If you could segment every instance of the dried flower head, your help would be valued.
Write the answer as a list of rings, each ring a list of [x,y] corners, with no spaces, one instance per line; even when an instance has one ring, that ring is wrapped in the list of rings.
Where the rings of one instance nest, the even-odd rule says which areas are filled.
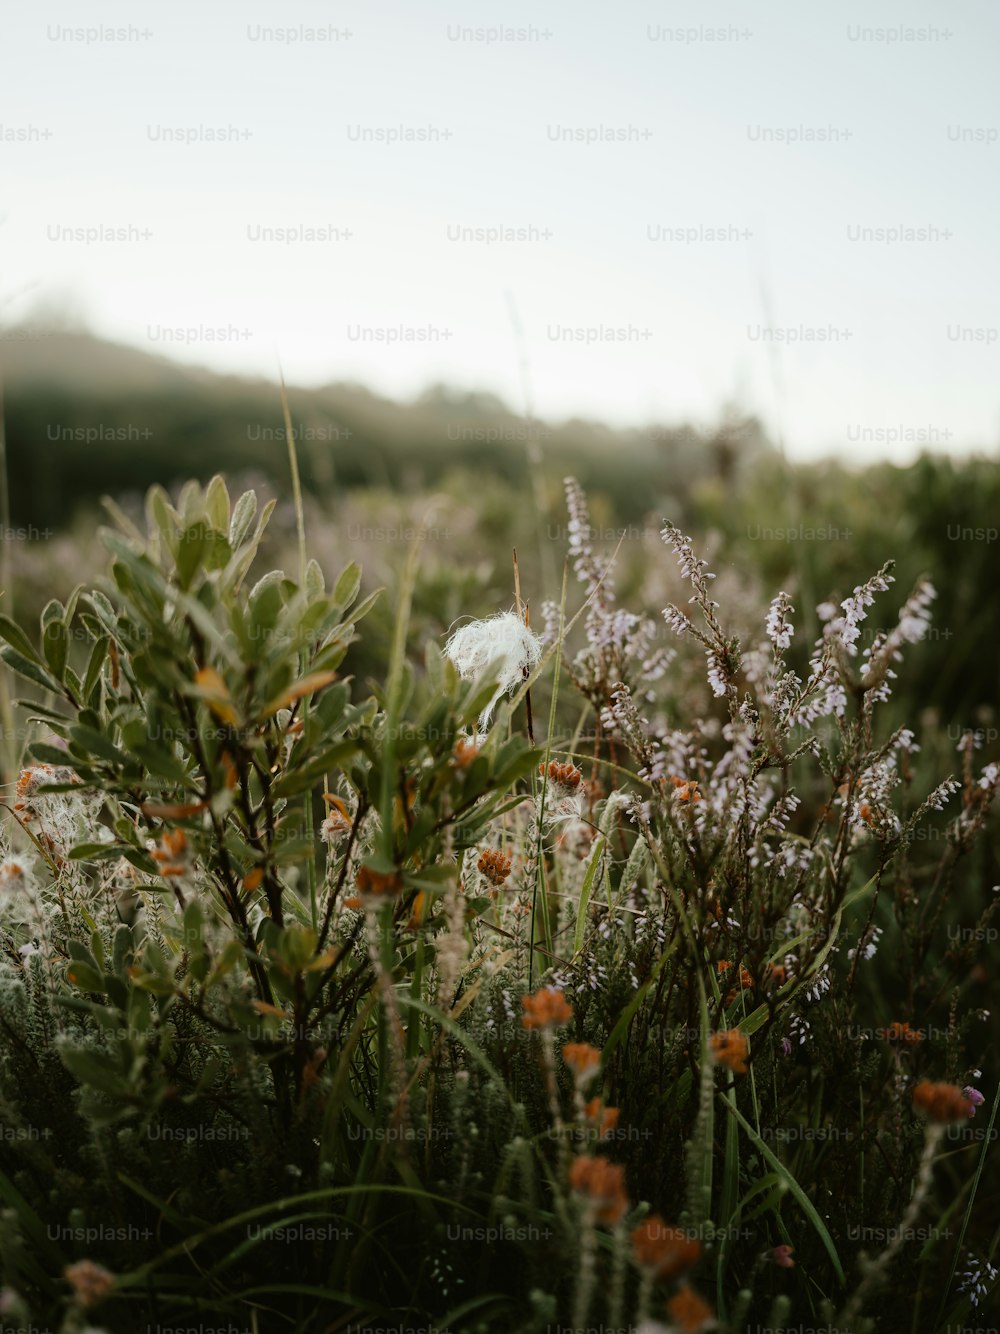
[[[9,856],[0,861],[0,893],[23,890],[28,887],[31,881],[31,876],[27,866],[22,858],[15,856]]]
[[[746,1060],[748,1053],[748,1041],[740,1029],[731,1029],[714,1034],[708,1039],[713,1059],[717,1062],[725,1065],[736,1074],[747,1074]]]
[[[937,1123],[947,1123],[964,1121],[969,1115],[969,1101],[960,1087],[949,1083],[923,1080],[914,1087],[912,1095],[914,1107]]]
[[[599,1155],[594,1157],[580,1156],[575,1158],[570,1168],[569,1181],[572,1190],[588,1199],[598,1221],[611,1225],[617,1225],[628,1210],[629,1204],[624,1185],[624,1168]]]
[[[452,661],[463,679],[473,679],[491,670],[498,679],[498,686],[492,698],[479,717],[479,729],[484,731],[501,696],[514,690],[541,660],[542,643],[515,612],[504,612],[486,620],[472,621],[453,633],[445,647],[445,652]]]
[[[324,800],[331,808],[329,813],[322,823],[319,834],[325,843],[336,844],[349,834],[352,826],[352,821],[349,809],[345,801],[340,797],[330,793],[324,793]]]
[[[533,994],[525,995],[522,999],[523,1014],[521,1023],[526,1030],[540,1030],[558,1027],[568,1022],[572,1017],[573,1012],[560,989],[550,986],[542,988]]]
[[[26,767],[20,771],[16,781],[14,809],[26,823],[38,817],[38,812],[33,800],[39,787],[43,785],[71,781],[73,775],[71,770],[61,768],[57,769],[48,764],[42,763]]]
[[[601,1054],[597,1048],[587,1043],[570,1043],[563,1046],[562,1051],[563,1058],[568,1067],[573,1071],[576,1082],[581,1085],[589,1081],[598,1071],[600,1066]]]
[[[653,1277],[661,1280],[675,1278],[691,1269],[700,1258],[702,1247],[698,1240],[690,1237],[680,1229],[666,1224],[660,1216],[653,1214],[633,1229],[630,1235],[633,1259],[639,1267],[648,1270]]]
[[[510,875],[512,863],[511,857],[503,855],[499,850],[487,849],[482,852],[477,863],[478,869],[490,883],[497,887],[501,886]]]
[[[553,785],[575,791],[581,783],[582,773],[575,765],[570,762],[561,763],[553,760],[547,766],[543,763],[539,765],[539,773]]]
[[[95,1305],[106,1297],[115,1284],[115,1277],[109,1270],[85,1258],[64,1268],[64,1276],[73,1289],[76,1302],[84,1309]]]

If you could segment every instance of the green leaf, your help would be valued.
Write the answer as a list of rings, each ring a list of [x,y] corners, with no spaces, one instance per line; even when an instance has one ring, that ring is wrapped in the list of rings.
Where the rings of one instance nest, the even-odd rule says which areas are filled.
[[[78,725],[69,728],[69,739],[71,748],[90,756],[96,756],[111,763],[121,770],[131,770],[135,768],[134,759],[120,750],[104,735],[92,728]]]
[[[98,970],[83,962],[75,960],[68,965],[66,976],[69,983],[83,991],[100,994],[104,994],[106,989],[104,977]]]
[[[101,529],[102,540],[116,559],[112,567],[117,583],[120,570],[126,570],[132,577],[132,583],[137,591],[143,590],[153,595],[157,607],[162,607],[167,595],[166,583],[162,574],[142,552],[136,550],[134,546],[113,531]]]
[[[574,954],[578,954],[582,947],[585,933],[587,912],[597,869],[602,862],[605,845],[605,840],[601,838],[596,841],[589,860],[580,894],[574,937]]]
[[[332,600],[339,608],[346,608],[354,602],[360,588],[362,573],[360,566],[355,562],[351,562],[339,575],[332,591]]]
[[[224,478],[221,474],[216,474],[211,479],[206,489],[205,496],[205,504],[207,513],[213,528],[220,533],[226,532],[230,522],[230,498]]]
[[[136,848],[122,847],[121,854],[127,861],[138,869],[149,875],[159,875],[159,870],[156,864],[149,855]]]
[[[325,590],[325,582],[322,570],[318,562],[313,558],[308,561],[305,570],[305,589],[310,598],[321,598]]]
[[[57,694],[61,694],[60,683],[54,678],[34,660],[27,658],[8,644],[0,648],[0,658],[15,672],[47,690]]]
[[[33,742],[29,744],[28,751],[31,758],[41,762],[61,766],[66,766],[70,760],[68,752],[45,742]]]
[[[184,764],[169,751],[151,742],[145,742],[133,746],[134,753],[151,775],[187,786],[189,779],[188,771]]]
[[[721,1100],[725,1108],[740,1124],[758,1151],[782,1179],[818,1235],[832,1263],[836,1274],[841,1284],[845,1283],[844,1271],[835,1246],[829,1232],[815,1208],[792,1174],[771,1150],[733,1103],[720,1094]]]
[[[205,523],[200,522],[185,529],[180,536],[176,557],[176,568],[177,578],[182,588],[188,589],[196,571],[202,566],[206,549],[210,540],[211,531]]]
[[[103,636],[94,642],[83,684],[83,693],[85,700],[89,698],[99,679],[101,671],[108,654],[109,640]]]
[[[85,842],[73,846],[67,854],[69,859],[86,861],[107,860],[123,856],[125,851],[121,846],[115,843],[97,842]]]
[[[384,591],[384,587],[379,587],[370,594],[351,610],[351,621],[347,628],[352,631],[356,623],[365,617],[374,606]]]
[[[66,1067],[81,1083],[86,1084],[114,1097],[128,1096],[131,1091],[127,1081],[118,1070],[107,1058],[103,1058],[90,1051],[63,1047],[59,1052],[61,1060]]]
[[[247,491],[242,494],[234,507],[229,528],[229,539],[231,547],[235,550],[241,545],[252,522],[257,508],[257,501],[256,494],[252,491]]]
[[[41,661],[37,652],[25,633],[17,623],[5,615],[0,615],[0,636],[17,652],[23,657],[40,665]]]

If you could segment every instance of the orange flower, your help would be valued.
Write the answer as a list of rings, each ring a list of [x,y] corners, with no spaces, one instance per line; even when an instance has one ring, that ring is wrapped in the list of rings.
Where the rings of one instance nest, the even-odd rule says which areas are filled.
[[[701,1243],[676,1227],[668,1226],[660,1216],[653,1214],[632,1230],[631,1235],[633,1257],[637,1265],[648,1270],[657,1279],[673,1279],[693,1267],[701,1256]]]
[[[598,1137],[602,1138],[610,1134],[618,1125],[620,1114],[619,1108],[613,1107],[602,1107],[601,1098],[595,1097],[586,1104],[584,1109],[587,1120],[596,1125]]]
[[[477,864],[479,871],[495,886],[500,887],[511,873],[512,857],[506,856],[497,850],[487,849],[482,852]]]
[[[914,1087],[912,1095],[914,1106],[937,1123],[964,1122],[969,1117],[969,1102],[961,1088],[953,1084],[923,1080]]]
[[[747,1039],[739,1029],[732,1029],[711,1035],[710,1046],[714,1060],[725,1065],[736,1074],[747,1074],[746,1060],[748,1053]]]
[[[679,802],[694,804],[699,802],[703,799],[698,790],[698,782],[694,780],[687,780],[671,774],[670,779],[676,789],[675,795]]]
[[[563,1046],[562,1053],[564,1061],[574,1073],[577,1082],[583,1083],[596,1074],[600,1064],[601,1054],[598,1049],[586,1043],[570,1043]]]
[[[456,767],[463,770],[468,768],[480,752],[478,746],[472,742],[460,737],[456,743],[453,754],[452,761]]]
[[[765,984],[769,987],[779,987],[785,984],[787,977],[787,971],[785,966],[780,964],[768,964],[765,970]]]
[[[152,849],[152,858],[160,864],[160,875],[164,877],[184,876],[190,868],[190,861],[187,837],[184,831],[179,829],[167,829],[161,836],[159,847]]]
[[[521,1023],[526,1030],[539,1030],[557,1027],[569,1022],[573,1013],[562,991],[553,987],[543,987],[539,991],[522,997],[523,1014]]]
[[[612,1225],[618,1224],[627,1211],[629,1206],[624,1187],[624,1168],[602,1156],[578,1156],[572,1163],[569,1176],[570,1187],[577,1193],[589,1198],[598,1221]]]
[[[582,779],[582,772],[570,762],[562,763],[552,760],[546,768],[544,764],[539,765],[539,772],[543,777],[547,777],[550,782],[556,785],[576,790]]]
[[[753,990],[753,978],[749,971],[741,964],[738,971],[739,981],[739,987],[745,990]],[[732,970],[733,964],[729,961],[723,960],[718,962],[717,969],[721,979]],[[726,1004],[735,999],[739,992],[739,988],[734,987],[725,995]]]
[[[688,1284],[683,1284],[675,1296],[668,1301],[667,1310],[671,1318],[685,1334],[695,1334],[704,1327],[714,1314],[710,1306],[693,1291]]]

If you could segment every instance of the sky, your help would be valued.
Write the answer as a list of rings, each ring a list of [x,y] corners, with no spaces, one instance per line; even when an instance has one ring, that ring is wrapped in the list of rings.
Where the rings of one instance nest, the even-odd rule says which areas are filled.
[[[40,309],[63,308],[98,334],[223,371],[274,376],[279,359],[290,384],[356,380],[392,397],[410,398],[434,382],[491,391],[552,421],[580,415],[623,425],[717,421],[726,406],[757,414],[793,456],[910,459],[923,448],[996,450],[1000,436],[1000,312],[996,234],[1000,159],[999,8],[989,0],[864,0],[816,7],[791,0],[705,0],[700,4],[348,0],[42,4],[8,6],[0,22],[0,317],[8,326]]]

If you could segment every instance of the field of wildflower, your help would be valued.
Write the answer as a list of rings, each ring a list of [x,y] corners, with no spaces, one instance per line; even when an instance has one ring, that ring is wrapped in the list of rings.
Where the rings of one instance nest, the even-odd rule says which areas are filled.
[[[995,668],[969,646],[989,641],[974,603],[932,672],[919,656],[935,632],[936,587],[906,551],[879,550],[865,574],[782,554],[748,568],[724,559],[724,521],[693,537],[662,515],[629,543],[606,532],[572,477],[541,540],[482,567],[510,534],[485,495],[471,511],[445,494],[381,522],[401,529],[380,590],[349,556],[352,545],[301,502],[269,546],[273,503],[217,478],[110,508],[113,522],[61,572],[68,590],[30,618],[0,607],[8,768],[0,834],[0,1313],[3,1331],[435,1331],[439,1334],[768,1334],[772,1331],[945,1334],[997,1328],[1000,1182],[995,1145],[1000,1089],[991,969],[999,927],[996,733],[969,704],[957,733],[945,702]],[[435,538],[449,523],[468,560],[436,556]],[[21,571],[20,602],[33,603],[30,572]]]

